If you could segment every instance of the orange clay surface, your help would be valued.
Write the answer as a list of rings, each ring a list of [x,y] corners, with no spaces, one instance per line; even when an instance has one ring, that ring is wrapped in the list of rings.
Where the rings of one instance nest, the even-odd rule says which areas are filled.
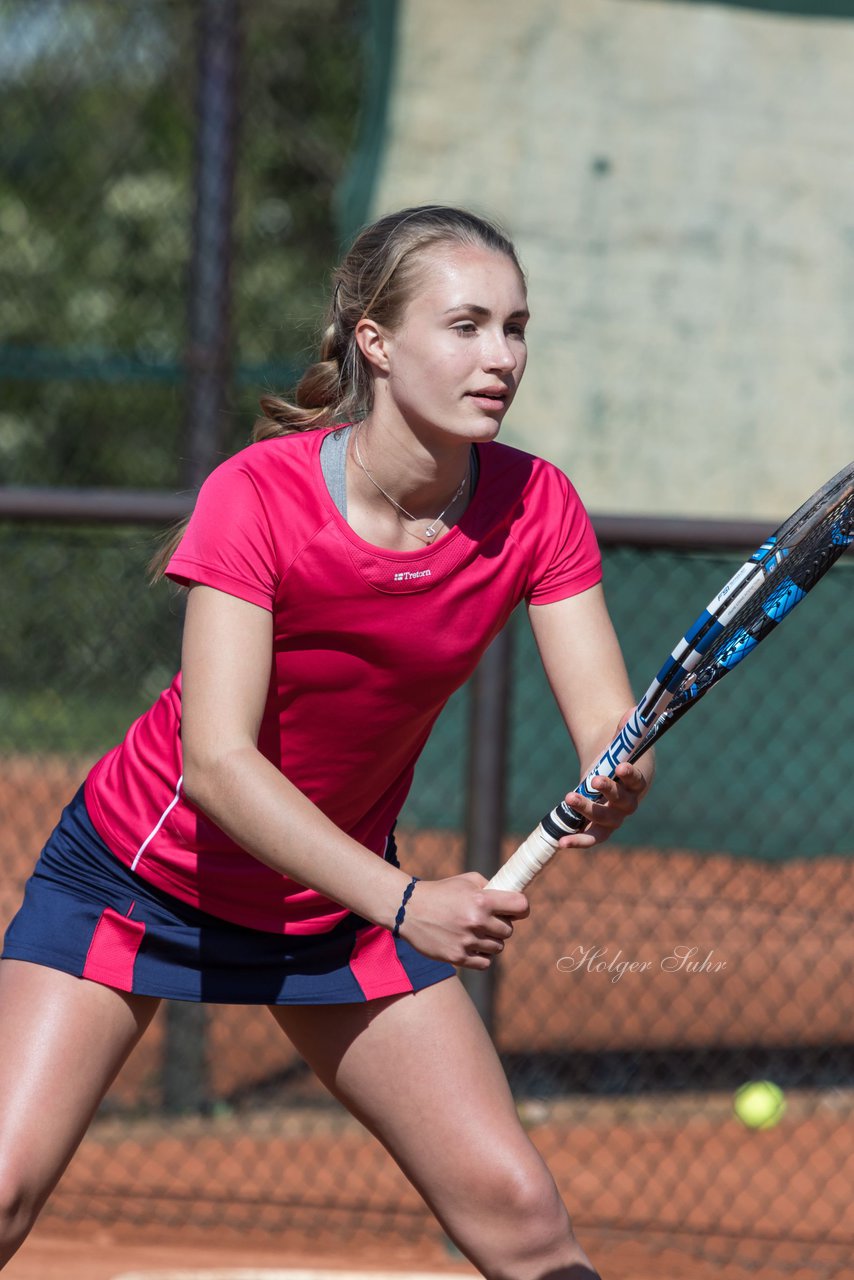
[[[225,1101],[212,1116],[167,1120],[155,1114],[164,1041],[163,1010],[123,1073],[30,1240],[3,1272],[4,1280],[116,1280],[123,1276],[212,1270],[271,1268],[318,1266],[361,1270],[464,1271],[415,1194],[374,1139],[305,1086],[302,1104],[294,1110],[282,1094],[243,1110],[232,1104],[297,1066],[299,1060],[263,1010],[219,1007],[208,1010],[208,1096]],[[854,966],[854,862],[840,858],[768,866],[722,855],[703,857],[644,849],[608,848],[559,858],[531,891],[532,918],[521,924],[500,966],[495,1035],[499,1048],[512,1054],[730,1050],[760,1046],[839,1046],[850,1044],[850,1006],[841,994]],[[665,1090],[634,1097],[533,1096],[520,1099],[521,1116],[557,1179],[583,1241],[607,1280],[776,1280],[840,1280],[854,1273],[854,1089],[787,1091],[787,1112],[775,1129],[749,1132],[733,1117],[729,1092]],[[62,805],[85,770],[85,762],[6,760],[0,781],[0,928],[15,910],[24,880]],[[461,842],[452,834],[402,833],[401,860],[423,876],[451,874],[461,866]]]

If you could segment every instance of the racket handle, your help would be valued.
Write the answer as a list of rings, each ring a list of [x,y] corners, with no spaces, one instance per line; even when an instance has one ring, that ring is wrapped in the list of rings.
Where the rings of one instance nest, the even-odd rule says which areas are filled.
[[[487,888],[522,892],[531,881],[553,856],[557,848],[557,841],[547,835],[541,823],[501,867],[488,883]]]
[[[544,817],[538,826],[489,882],[486,887],[522,891],[550,860],[563,836],[581,831],[587,824],[586,819],[563,801]],[[642,743],[647,732],[647,723],[643,715],[651,696],[649,692],[626,719],[615,739],[576,788],[579,794],[595,802],[601,799],[599,793],[591,788],[590,783],[595,776],[613,777],[620,762],[635,760],[643,752]]]
[[[522,892],[558,850],[558,839],[582,829],[586,824],[585,819],[563,801],[559,806],[545,817],[523,843],[489,881],[487,888]]]

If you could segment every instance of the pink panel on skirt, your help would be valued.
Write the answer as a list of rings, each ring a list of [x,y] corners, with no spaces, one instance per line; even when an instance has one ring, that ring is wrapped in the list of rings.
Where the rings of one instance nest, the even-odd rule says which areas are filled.
[[[88,951],[82,977],[129,992],[133,991],[133,975],[135,960],[145,933],[145,923],[125,917],[111,908],[105,908],[96,925]]]
[[[358,932],[350,959],[350,968],[366,999],[371,1000],[384,995],[414,990],[405,969],[397,954],[393,937],[389,931],[379,926]]]

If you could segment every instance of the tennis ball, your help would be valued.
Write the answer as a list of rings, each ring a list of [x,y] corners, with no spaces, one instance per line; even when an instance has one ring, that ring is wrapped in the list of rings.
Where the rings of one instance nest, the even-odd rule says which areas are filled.
[[[741,1086],[734,1095],[733,1108],[736,1115],[746,1127],[753,1129],[770,1129],[778,1123],[787,1108],[784,1094],[780,1087],[769,1081],[753,1081]]]

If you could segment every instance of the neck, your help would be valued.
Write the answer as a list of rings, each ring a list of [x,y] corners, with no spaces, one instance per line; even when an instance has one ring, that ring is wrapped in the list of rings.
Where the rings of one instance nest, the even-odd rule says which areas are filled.
[[[452,498],[469,473],[471,454],[471,441],[464,439],[425,440],[409,429],[399,430],[379,422],[369,415],[354,431],[362,467],[371,477],[367,482],[372,493],[366,492],[361,482],[359,488],[375,507],[386,501],[375,486],[379,485],[391,497],[415,517],[431,520]]]

